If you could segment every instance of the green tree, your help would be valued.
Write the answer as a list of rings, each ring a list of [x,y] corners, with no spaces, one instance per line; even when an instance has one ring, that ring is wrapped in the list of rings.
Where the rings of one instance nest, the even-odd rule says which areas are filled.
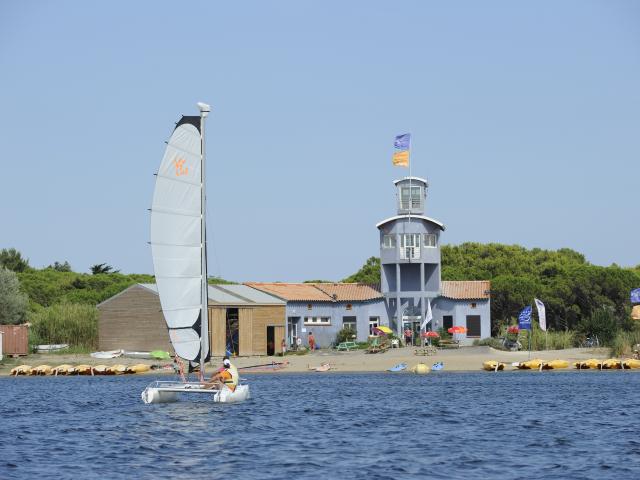
[[[90,268],[91,272],[93,275],[104,274],[115,273],[119,273],[119,270],[113,270],[113,267],[105,263],[101,263],[103,264],[96,264],[91,266]]]
[[[380,259],[377,257],[370,257],[359,271],[343,280],[343,282],[353,283],[354,282],[370,284],[380,284]]]
[[[28,303],[27,295],[20,291],[20,285],[16,273],[4,267],[0,267],[0,324],[19,324],[24,322]]]
[[[50,265],[46,268],[52,269],[56,271],[63,272],[71,272],[72,270],[71,266],[68,261],[63,262],[65,263],[60,263],[56,261],[53,265]]]
[[[0,252],[0,266],[15,272],[23,272],[28,270],[29,266],[28,259],[24,259],[19,251],[14,248],[8,249],[2,249]]]

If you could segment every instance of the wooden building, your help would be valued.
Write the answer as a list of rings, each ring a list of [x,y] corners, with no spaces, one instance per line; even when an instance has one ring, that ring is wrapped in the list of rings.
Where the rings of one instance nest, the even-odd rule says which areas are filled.
[[[256,290],[245,285],[209,285],[209,308],[210,342],[212,355],[220,356],[229,351],[233,354],[242,356],[257,355],[272,355],[277,352],[284,337],[285,325],[285,301],[270,295]],[[160,349],[172,352],[168,334],[155,284],[136,284],[97,305],[100,313],[98,324],[100,350],[110,350],[121,349],[139,351],[147,351]]]

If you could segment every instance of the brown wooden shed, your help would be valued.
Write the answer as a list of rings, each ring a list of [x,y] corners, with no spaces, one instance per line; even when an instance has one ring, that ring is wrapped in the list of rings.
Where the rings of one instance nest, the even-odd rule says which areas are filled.
[[[210,342],[212,355],[217,356],[225,355],[228,346],[234,354],[242,356],[257,355],[272,355],[278,351],[285,332],[285,302],[278,298],[244,285],[209,285],[209,308]],[[162,349],[173,353],[155,284],[136,284],[98,305],[99,315],[99,350],[121,349],[143,351]]]
[[[2,348],[1,350],[3,355],[18,355],[23,356],[28,354],[28,325],[0,325],[0,329],[2,341]]]

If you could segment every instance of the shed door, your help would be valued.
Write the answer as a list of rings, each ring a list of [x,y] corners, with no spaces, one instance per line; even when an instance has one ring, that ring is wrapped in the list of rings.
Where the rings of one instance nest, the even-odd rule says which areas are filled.
[[[249,356],[254,354],[253,349],[253,309],[249,308],[239,308],[239,356]]]
[[[222,308],[209,308],[210,336],[211,354],[217,356],[225,355],[225,346],[226,330],[225,326],[226,316],[226,309]]]
[[[283,339],[284,341],[285,335],[285,330],[284,326],[274,326],[274,333],[275,349],[276,353],[280,353],[282,352],[281,347]]]

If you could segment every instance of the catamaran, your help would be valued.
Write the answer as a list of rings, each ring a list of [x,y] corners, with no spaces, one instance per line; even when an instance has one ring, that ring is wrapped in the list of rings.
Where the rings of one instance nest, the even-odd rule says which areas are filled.
[[[178,394],[207,395],[215,402],[229,403],[243,401],[249,397],[249,387],[245,384],[237,385],[233,391],[227,387],[211,388],[205,383],[205,364],[210,358],[209,336],[206,231],[205,150],[205,121],[210,111],[210,105],[199,103],[200,116],[181,116],[167,144],[166,150],[157,174],[151,210],[151,245],[154,271],[163,314],[169,331],[169,336],[177,357],[189,365],[186,375],[181,368],[181,381],[155,381],[140,394],[144,403],[163,403],[178,400]],[[191,383],[188,378],[189,371],[199,369],[199,380]]]

